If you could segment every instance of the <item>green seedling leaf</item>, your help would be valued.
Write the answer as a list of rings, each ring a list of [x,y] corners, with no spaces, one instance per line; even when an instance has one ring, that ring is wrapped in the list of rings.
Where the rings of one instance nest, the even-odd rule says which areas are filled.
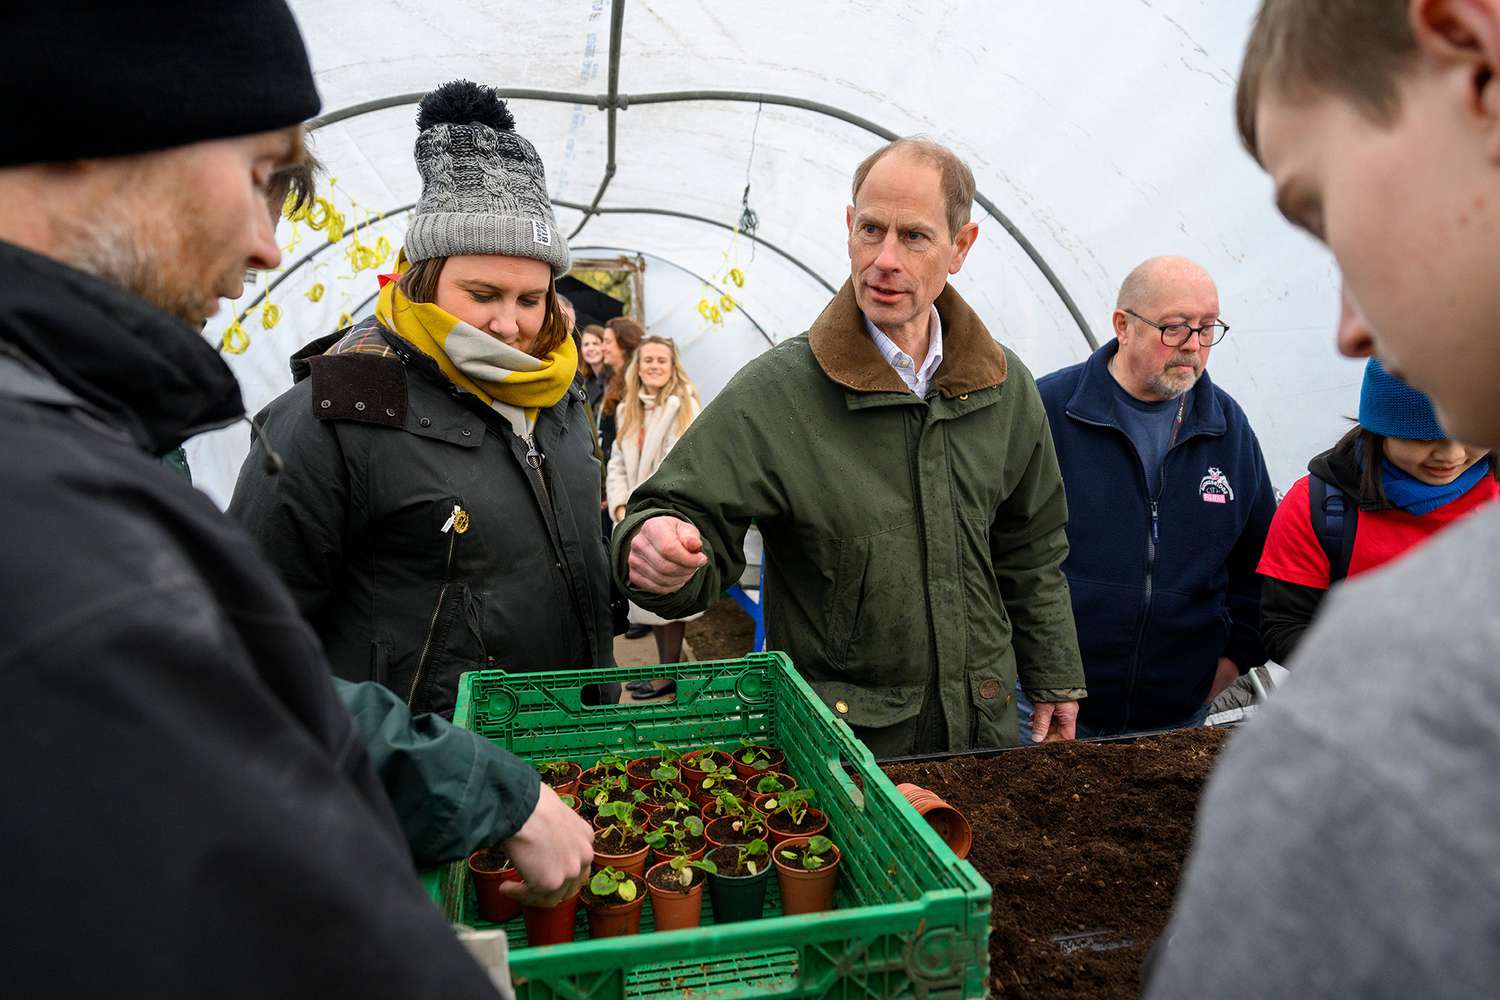
[[[660,829],[648,832],[645,836],[646,843],[653,849],[662,849],[666,847],[668,839],[667,834]]]
[[[627,902],[633,901],[637,895],[637,890],[634,881],[628,878],[618,886],[616,892],[621,899]]]
[[[757,782],[755,786],[755,790],[760,793],[783,792],[786,788],[779,776],[773,773],[769,773],[762,776]]]
[[[668,782],[677,780],[680,773],[678,768],[664,764],[655,768],[650,772],[650,776],[657,781]]]
[[[780,853],[782,857],[790,860],[794,860],[798,857],[795,852],[791,850],[783,849]]]
[[[745,863],[747,869],[751,875],[757,874],[758,870],[756,862],[752,860],[747,860]]]
[[[682,822],[683,826],[692,837],[699,837],[704,834],[705,824],[701,817],[697,816],[688,816]]]
[[[818,854],[826,854],[830,852],[834,845],[828,837],[821,835],[817,835],[810,838],[806,847],[808,851]]]
[[[590,880],[590,890],[594,895],[604,897],[614,892],[618,884],[617,880],[611,873],[612,869],[606,868],[595,873]]]

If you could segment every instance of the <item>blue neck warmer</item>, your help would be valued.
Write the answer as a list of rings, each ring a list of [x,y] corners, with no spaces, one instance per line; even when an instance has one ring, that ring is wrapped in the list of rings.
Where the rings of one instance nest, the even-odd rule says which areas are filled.
[[[1487,457],[1478,462],[1454,481],[1446,485],[1436,486],[1426,484],[1400,469],[1387,458],[1382,458],[1383,487],[1387,500],[1394,506],[1415,516],[1425,515],[1461,497],[1490,473],[1491,459]]]

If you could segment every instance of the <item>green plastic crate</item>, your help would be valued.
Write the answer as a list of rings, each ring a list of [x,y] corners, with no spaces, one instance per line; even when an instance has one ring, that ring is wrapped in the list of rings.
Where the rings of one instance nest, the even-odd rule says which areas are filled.
[[[772,652],[736,660],[612,670],[508,674],[494,670],[463,675],[454,720],[529,760],[571,759],[587,767],[605,753],[649,754],[654,740],[686,751],[709,745],[735,750],[742,736],[783,747],[791,773],[818,793],[814,804],[829,815],[829,834],[844,851],[835,910],[822,914],[782,917],[775,875],[771,875],[765,919],[714,927],[705,891],[702,928],[653,934],[650,902],[644,906],[641,935],[588,941],[584,908],[580,905],[575,943],[528,949],[520,917],[507,924],[511,972],[520,998],[716,998],[783,997],[874,998],[976,998],[985,996],[991,889],[967,862],[958,860],[877,768],[871,754],[819,700],[782,654]],[[675,702],[595,707],[582,705],[581,689],[585,684],[672,676],[678,684]],[[430,883],[449,920],[481,928],[466,868],[457,862]]]

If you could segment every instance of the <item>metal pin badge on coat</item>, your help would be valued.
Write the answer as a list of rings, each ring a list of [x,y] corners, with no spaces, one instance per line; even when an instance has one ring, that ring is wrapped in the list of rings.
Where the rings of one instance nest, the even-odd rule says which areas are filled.
[[[470,525],[470,515],[458,504],[454,504],[452,513],[439,531],[446,534],[451,530],[457,534],[466,533]]]

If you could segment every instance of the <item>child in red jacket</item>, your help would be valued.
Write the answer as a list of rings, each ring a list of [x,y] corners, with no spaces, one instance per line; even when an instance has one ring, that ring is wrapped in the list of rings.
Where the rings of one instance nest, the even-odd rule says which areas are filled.
[[[1262,601],[1262,636],[1267,652],[1276,662],[1285,663],[1314,617],[1330,586],[1346,576],[1355,576],[1390,561],[1500,495],[1490,454],[1446,438],[1427,397],[1385,371],[1378,359],[1368,361],[1361,392],[1359,423],[1333,448],[1310,461],[1309,474],[1292,485],[1275,514],[1258,569],[1264,578]]]

